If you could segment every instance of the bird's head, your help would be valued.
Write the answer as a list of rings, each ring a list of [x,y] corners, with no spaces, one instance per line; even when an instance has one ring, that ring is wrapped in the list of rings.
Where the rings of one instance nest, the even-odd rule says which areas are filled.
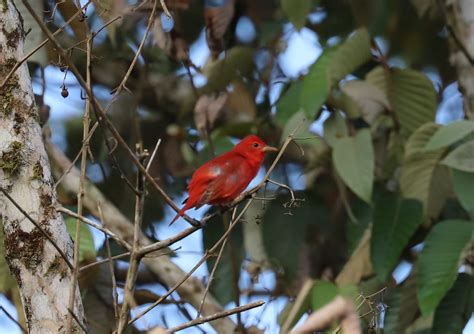
[[[265,153],[272,152],[276,152],[279,150],[274,147],[266,145],[266,143],[256,135],[249,135],[243,139],[235,146],[233,150],[238,153],[242,155],[249,160],[257,162],[261,164],[264,158]]]

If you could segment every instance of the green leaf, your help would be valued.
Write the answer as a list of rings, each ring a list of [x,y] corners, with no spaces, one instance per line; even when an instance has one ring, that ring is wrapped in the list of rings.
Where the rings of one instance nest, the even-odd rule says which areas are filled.
[[[370,203],[371,199],[374,176],[374,153],[369,129],[363,129],[358,131],[356,137],[348,137],[340,139],[335,143],[332,154],[333,162],[338,173],[344,182],[355,194],[368,203]]]
[[[474,309],[474,279],[471,275],[464,273],[460,273],[452,288],[450,289],[437,308],[435,312],[432,331],[431,334],[461,333],[467,323],[471,317]]]
[[[91,260],[89,259],[95,260],[97,253],[91,231],[89,229],[86,225],[81,222],[80,231],[80,243],[79,247],[80,257],[79,257],[81,262],[86,259]],[[65,221],[68,232],[73,240],[75,240],[76,232],[76,219],[72,218],[67,218]]]
[[[424,148],[426,144],[432,137],[436,133],[439,128],[440,130],[440,125],[430,122],[420,127],[420,128],[410,136],[406,144],[405,151],[405,158],[413,154],[420,153],[425,153]],[[442,150],[438,150],[438,152],[442,152]]]
[[[338,287],[333,283],[328,281],[316,280],[314,284],[311,294],[311,306],[314,311],[319,309],[334,299],[339,293]]]
[[[240,273],[240,269],[244,256],[244,246],[242,234],[242,227],[239,223],[232,231],[228,240],[221,259],[218,264],[210,289],[212,293],[222,306],[235,299],[233,266],[234,260],[236,265],[237,274]],[[203,241],[204,249],[209,249],[213,247],[216,242],[220,239],[225,232],[222,216],[217,216],[210,221],[203,230]],[[213,256],[207,259],[207,266],[210,273],[216,262],[216,257]]]
[[[290,86],[283,96],[278,100],[276,114],[276,120],[280,125],[284,126],[289,119],[299,110],[300,106],[300,99],[301,91],[303,86],[302,81],[294,81]]]
[[[472,121],[461,120],[449,124],[439,129],[431,138],[426,145],[425,150],[431,150],[440,148],[448,146],[455,143],[460,140],[467,136],[469,133],[474,132],[474,122]]]
[[[304,27],[308,15],[312,7],[314,6],[313,1],[309,0],[281,0],[281,5],[283,10],[288,17],[290,21],[295,27],[298,31],[299,30]]]
[[[217,60],[206,66],[203,70],[208,79],[206,85],[199,90],[199,95],[212,93],[223,90],[229,83],[235,79],[244,77],[249,79],[252,75],[254,67],[254,49],[243,46],[236,46],[227,51],[224,59]]]
[[[332,87],[347,75],[352,72],[365,63],[371,58],[370,37],[365,27],[357,30],[345,41],[337,47],[330,49],[326,49],[311,67],[303,82],[303,86],[300,98],[301,107],[310,118],[318,117],[321,108],[325,102]]]
[[[366,28],[359,28],[352,34],[340,45],[336,48],[334,54],[333,53],[330,68],[330,81],[332,85],[343,79],[348,74],[354,71],[372,58],[370,37]]]
[[[444,150],[440,149],[427,152],[424,149],[425,145],[440,126],[433,123],[427,123],[415,131],[409,139],[405,147],[405,155],[401,170],[400,183],[400,187],[403,197],[417,199],[423,203],[424,212],[424,216],[437,217],[449,192],[443,190],[449,189],[450,185],[450,177],[439,177],[445,174],[443,168],[437,165],[443,154]]]
[[[470,213],[471,217],[474,218],[474,173],[470,173],[453,169],[452,170],[453,182],[454,190],[459,200],[459,201],[466,211]]]
[[[428,315],[434,311],[441,300],[446,293],[453,285],[463,255],[463,251],[472,240],[474,229],[474,222],[459,220],[446,220],[435,225],[426,238],[424,246],[419,256],[417,267],[418,276],[417,281],[419,303],[423,315]]]
[[[307,75],[304,78],[300,95],[300,106],[311,120],[319,116],[321,108],[325,102],[330,91],[331,85],[329,70],[334,51],[330,49],[323,52],[313,65],[312,64]]]
[[[345,119],[340,112],[334,111],[324,123],[324,137],[332,148],[340,138],[347,137],[348,133],[347,127]]]
[[[391,193],[386,193],[379,196],[375,206],[372,230],[371,247],[371,256],[375,271],[379,276],[381,280],[385,280],[394,267],[395,267],[404,248],[422,221],[423,206],[419,201],[412,199],[400,199],[397,194]]]
[[[281,139],[282,142],[286,140],[288,136],[296,129],[298,131],[294,134],[294,138],[309,138],[314,137],[316,138],[314,134],[309,131],[309,128],[312,122],[307,119],[307,117],[303,111],[299,111],[292,115],[285,125],[282,132]]]
[[[474,140],[462,144],[451,152],[443,159],[441,163],[455,169],[467,172],[474,172]]]
[[[367,74],[366,80],[385,91],[398,118],[404,135],[408,136],[423,124],[434,121],[437,104],[436,92],[431,82],[426,75],[421,72],[409,69],[403,69],[393,68],[387,71],[381,65]]]
[[[397,286],[392,291],[385,303],[389,306],[387,309],[384,320],[384,334],[405,334],[407,329],[413,322],[416,319],[418,311],[417,293],[416,284],[416,276],[415,272],[412,272],[402,285]]]

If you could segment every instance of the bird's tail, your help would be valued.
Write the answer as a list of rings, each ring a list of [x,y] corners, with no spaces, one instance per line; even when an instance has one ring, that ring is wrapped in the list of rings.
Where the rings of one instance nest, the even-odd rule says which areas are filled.
[[[177,220],[181,217],[182,217],[184,213],[187,209],[185,205],[183,208],[179,210],[179,211],[173,219],[169,224],[170,227],[176,220]]]
[[[192,205],[189,201],[189,198],[186,198],[183,202],[182,204],[185,204],[178,212],[171,222],[169,223],[169,227],[170,226],[175,222],[181,217],[184,215],[185,211],[189,209]]]

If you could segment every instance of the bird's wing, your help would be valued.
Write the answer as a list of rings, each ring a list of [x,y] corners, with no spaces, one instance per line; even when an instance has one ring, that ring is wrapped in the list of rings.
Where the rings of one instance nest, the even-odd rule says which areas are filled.
[[[247,185],[255,175],[252,175],[248,181],[248,172],[246,172],[246,163],[244,158],[238,155],[232,154],[225,154],[208,162],[196,171],[189,185],[190,199],[194,201],[194,206],[198,207],[204,204],[222,204],[228,201],[230,197],[237,196]]]
[[[239,156],[235,156],[223,163],[223,174],[210,183],[207,189],[208,194],[207,203],[214,204],[225,204],[230,202],[236,198],[247,186],[254,177],[256,173],[253,173],[245,159],[245,158]]]

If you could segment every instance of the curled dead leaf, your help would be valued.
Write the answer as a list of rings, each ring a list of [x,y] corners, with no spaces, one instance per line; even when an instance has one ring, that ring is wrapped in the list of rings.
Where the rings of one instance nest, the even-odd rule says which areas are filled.
[[[177,28],[170,32],[165,32],[163,29],[160,17],[156,17],[154,23],[152,31],[153,38],[157,46],[164,51],[167,55],[171,57],[177,61],[188,63],[189,61],[189,50],[187,42],[183,39],[177,31]]]
[[[223,45],[223,37],[234,15],[234,8],[235,0],[222,0],[218,1],[214,0],[206,0],[205,3],[204,15],[206,27],[206,37],[209,48],[214,59],[215,59],[224,48]]]
[[[216,96],[206,95],[201,96],[198,100],[195,106],[194,111],[194,118],[196,126],[201,135],[204,135],[212,130],[213,126],[221,115],[222,109],[228,98],[228,95],[225,91]]]
[[[363,118],[371,125],[377,117],[386,110],[390,110],[390,103],[385,92],[384,92],[379,88],[369,82],[361,80],[353,80],[342,85],[341,90],[351,98],[359,107]]]

